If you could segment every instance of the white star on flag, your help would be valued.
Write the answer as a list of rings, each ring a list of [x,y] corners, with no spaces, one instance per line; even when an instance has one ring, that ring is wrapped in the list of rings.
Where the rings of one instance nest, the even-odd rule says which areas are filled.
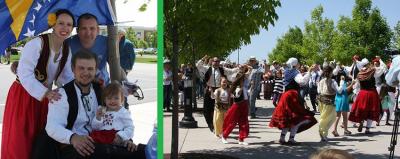
[[[33,15],[33,17],[29,22],[33,23],[31,24],[34,25],[35,17],[35,15]]]
[[[37,5],[34,9],[37,11],[39,11],[41,8],[42,7],[39,3],[38,1],[37,4]]]
[[[27,31],[24,35],[24,36],[29,37],[34,36],[35,30],[32,30],[32,31],[28,28],[27,27]]]

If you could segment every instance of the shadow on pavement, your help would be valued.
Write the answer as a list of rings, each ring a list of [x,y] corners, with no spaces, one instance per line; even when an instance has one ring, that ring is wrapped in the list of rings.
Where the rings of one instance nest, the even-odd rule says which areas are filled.
[[[311,142],[305,142],[300,145],[296,146],[283,146],[273,142],[262,142],[258,143],[253,143],[250,145],[260,145],[260,147],[253,148],[239,147],[231,148],[223,150],[203,150],[189,151],[189,153],[215,154],[228,154],[232,156],[238,157],[242,159],[262,158],[269,159],[290,159],[294,158],[299,159],[308,159],[310,156],[310,152],[316,152],[319,150],[310,146]],[[387,159],[389,155],[369,154],[363,154],[356,152],[351,149],[344,150],[348,152],[355,158],[360,159]]]

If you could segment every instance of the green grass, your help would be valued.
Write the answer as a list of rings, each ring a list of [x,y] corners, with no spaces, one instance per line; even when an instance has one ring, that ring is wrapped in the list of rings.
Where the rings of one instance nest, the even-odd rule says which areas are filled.
[[[11,55],[10,59],[12,63],[13,62],[19,60],[20,56],[19,54],[17,55]]]
[[[10,63],[14,62],[15,61],[19,60],[20,55],[11,55],[10,60],[11,62]],[[1,60],[2,61],[0,62],[5,63],[5,59],[2,55]]]
[[[135,62],[136,63],[143,63],[156,64],[157,62],[157,57],[153,58],[148,58],[136,57]]]

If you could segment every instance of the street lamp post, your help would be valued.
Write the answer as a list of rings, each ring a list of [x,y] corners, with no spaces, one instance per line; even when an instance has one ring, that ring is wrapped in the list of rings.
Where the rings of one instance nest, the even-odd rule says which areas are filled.
[[[237,64],[239,64],[239,54],[240,48],[238,48],[237,56],[238,60],[237,58]]]
[[[194,100],[196,103],[195,97],[193,93],[193,88],[196,75],[195,74],[195,68],[193,68],[193,64],[192,66],[188,66],[184,72],[184,106],[184,116],[180,122],[179,123],[179,127],[184,128],[196,128],[198,127],[197,122],[193,117],[192,112],[193,114],[193,106]],[[193,45],[192,52],[193,53],[192,64],[194,63],[194,44],[191,45]]]

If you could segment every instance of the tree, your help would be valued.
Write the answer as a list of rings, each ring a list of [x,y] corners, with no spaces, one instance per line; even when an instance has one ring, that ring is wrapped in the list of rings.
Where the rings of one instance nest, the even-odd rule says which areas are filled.
[[[285,45],[284,38],[278,40],[278,43],[270,56],[270,61],[276,59],[281,62],[286,60],[290,57],[297,57],[299,60],[309,64],[317,62],[321,63],[325,57],[329,60],[335,59],[344,64],[351,64],[351,57],[356,54],[360,55],[362,58],[366,58],[370,60],[376,56],[380,56],[385,60],[387,57],[382,50],[389,49],[391,40],[399,42],[398,38],[392,38],[393,34],[388,25],[385,18],[382,17],[378,8],[372,8],[372,4],[370,0],[357,0],[352,12],[352,17],[341,16],[335,28],[333,20],[322,18],[323,9],[320,5],[311,12],[311,21],[306,21],[303,33],[303,40],[299,54],[293,54],[290,49],[298,49],[299,45]],[[395,34],[400,35],[400,24],[395,28]]]
[[[300,28],[296,26],[293,28],[289,28],[289,30],[283,37],[279,38],[276,46],[273,50],[271,54],[269,54],[269,58],[268,58],[270,62],[275,61],[282,63],[284,62],[291,57],[296,57],[300,59],[301,60],[305,59],[305,58],[301,52],[302,48],[301,49],[303,42],[303,34]]]
[[[145,40],[148,44],[148,47],[155,48],[157,48],[157,33],[156,31],[154,32],[146,32],[145,36]]]
[[[400,22],[399,20],[394,28],[394,37],[393,35],[394,48],[397,48],[395,49],[400,50]]]
[[[357,47],[355,38],[351,36],[352,34],[352,21],[349,17],[341,16],[338,22],[337,27],[338,32],[337,33],[333,38],[334,44],[333,42],[333,47],[332,58],[337,60],[346,65],[351,64],[351,59],[354,54],[360,51],[355,51],[358,49]]]
[[[347,28],[352,28],[345,32],[347,35],[352,37],[351,44],[349,45],[353,45],[352,49],[347,51],[353,53],[350,55],[358,54],[362,57],[369,59],[371,59],[377,55],[384,57],[382,58],[387,58],[383,53],[383,49],[389,48],[391,38],[392,34],[386,20],[382,17],[378,8],[370,9],[372,8],[372,4],[371,0],[356,0],[356,3],[353,9],[352,14],[352,18],[350,23],[345,23],[348,25]],[[347,63],[349,61],[352,59],[348,59]]]
[[[282,38],[278,39],[278,43],[269,56],[269,60],[270,62],[274,60],[280,62],[285,62],[288,58],[293,57],[298,58],[300,62],[307,64],[312,64],[318,62],[322,62],[324,58],[332,59],[333,37],[337,34],[335,30],[334,21],[322,17],[323,11],[323,7],[318,5],[311,13],[311,21],[305,21],[305,29],[303,33],[299,27],[290,28],[288,32]]]
[[[196,55],[202,56],[206,54],[213,56],[224,57],[228,56],[230,52],[238,48],[242,45],[249,44],[251,35],[258,34],[260,29],[268,29],[269,24],[274,24],[274,22],[278,17],[275,12],[275,7],[280,6],[280,2],[276,0],[250,1],[234,0],[206,1],[180,1],[175,4],[177,8],[169,8],[175,5],[173,0],[165,0],[165,33],[164,35],[167,43],[171,42],[172,34],[170,33],[172,21],[176,21],[179,23],[177,26],[179,34],[179,44],[180,59],[184,59],[184,56],[189,56],[185,53],[192,51],[190,43],[196,43]],[[171,53],[171,48],[166,47],[165,51],[168,57]],[[164,46],[173,46],[168,44]]]
[[[195,55],[202,56],[206,54],[213,56],[226,57],[233,50],[238,48],[243,44],[249,44],[251,35],[258,34],[260,29],[267,29],[269,24],[273,24],[278,17],[274,9],[281,4],[278,0],[247,1],[237,0],[213,0],[209,1],[177,0],[164,0],[164,48],[164,52],[167,57],[171,57],[174,90],[173,95],[172,131],[171,154],[171,158],[177,158],[178,150],[178,130],[177,126],[178,122],[177,82],[178,76],[177,77],[178,54],[180,59],[187,59],[193,55],[187,53],[196,50]]]
[[[312,64],[318,62],[322,62],[326,58],[331,61],[332,57],[332,52],[333,38],[336,33],[334,24],[333,20],[327,18],[323,18],[322,15],[324,11],[321,5],[314,9],[311,13],[311,21],[305,21],[305,29],[304,34],[302,51],[304,57],[308,57],[305,59],[305,63]]]

